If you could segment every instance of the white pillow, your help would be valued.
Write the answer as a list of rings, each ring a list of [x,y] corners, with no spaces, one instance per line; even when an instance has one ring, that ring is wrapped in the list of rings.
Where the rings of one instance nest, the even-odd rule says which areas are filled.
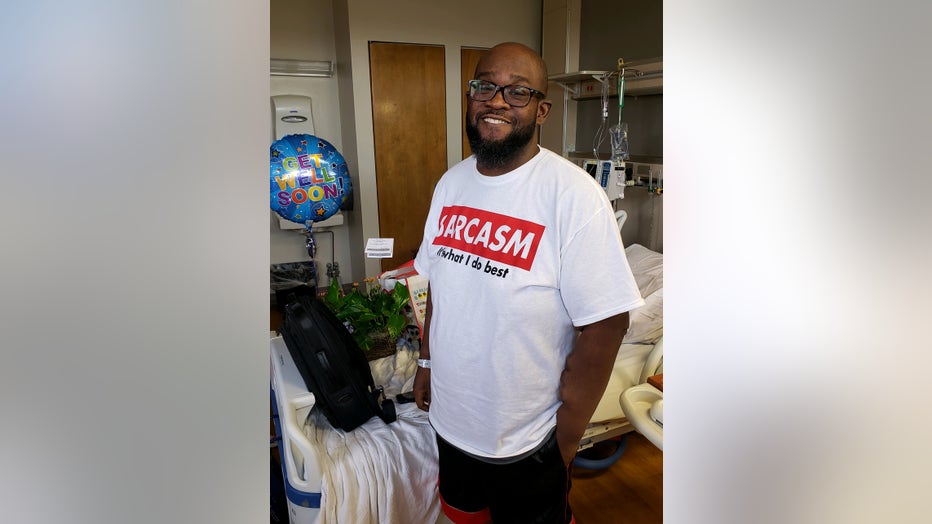
[[[630,312],[630,323],[629,328],[622,343],[637,344],[653,344],[663,336],[663,289],[661,288],[646,297],[644,305]]]
[[[646,298],[659,289],[663,288],[663,255],[638,244],[633,244],[625,248],[626,257],[639,289],[642,297]]]
[[[638,244],[632,244],[625,249],[626,255],[640,292],[645,301],[644,305],[630,312],[630,326],[622,342],[629,343],[653,344],[663,336],[663,255]]]

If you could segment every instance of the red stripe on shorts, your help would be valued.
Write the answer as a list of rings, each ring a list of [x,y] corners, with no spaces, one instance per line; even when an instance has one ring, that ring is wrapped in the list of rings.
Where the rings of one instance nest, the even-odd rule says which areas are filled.
[[[467,512],[451,506],[440,496],[441,507],[444,513],[450,520],[456,524],[485,524],[491,522],[491,517],[488,507],[475,512]]]

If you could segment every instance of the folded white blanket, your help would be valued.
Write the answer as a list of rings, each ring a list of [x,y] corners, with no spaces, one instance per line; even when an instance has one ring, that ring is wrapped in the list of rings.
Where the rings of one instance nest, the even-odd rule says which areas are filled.
[[[398,419],[388,425],[376,416],[349,433],[333,428],[318,410],[312,411],[304,430],[316,452],[322,473],[320,523],[389,524],[434,523],[439,516],[440,506],[437,491],[438,466],[435,434],[428,422],[427,413],[420,410],[413,404],[396,404]],[[416,368],[416,352],[402,348],[396,355],[370,363],[375,383],[384,386],[386,396],[393,399],[396,393],[410,390]]]

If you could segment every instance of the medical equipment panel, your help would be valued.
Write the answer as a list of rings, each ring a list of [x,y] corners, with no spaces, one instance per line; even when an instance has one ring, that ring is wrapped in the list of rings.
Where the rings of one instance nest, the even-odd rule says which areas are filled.
[[[625,162],[615,162],[611,160],[602,160],[586,159],[581,161],[581,167],[591,176],[595,179],[606,193],[610,201],[624,197],[624,190],[626,179]]]

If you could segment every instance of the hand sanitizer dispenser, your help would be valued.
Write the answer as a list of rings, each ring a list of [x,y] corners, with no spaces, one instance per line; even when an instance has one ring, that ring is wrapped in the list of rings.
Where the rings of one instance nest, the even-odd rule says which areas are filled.
[[[310,97],[298,95],[277,95],[271,97],[272,127],[272,142],[290,134],[306,134],[311,135],[315,134]]]

